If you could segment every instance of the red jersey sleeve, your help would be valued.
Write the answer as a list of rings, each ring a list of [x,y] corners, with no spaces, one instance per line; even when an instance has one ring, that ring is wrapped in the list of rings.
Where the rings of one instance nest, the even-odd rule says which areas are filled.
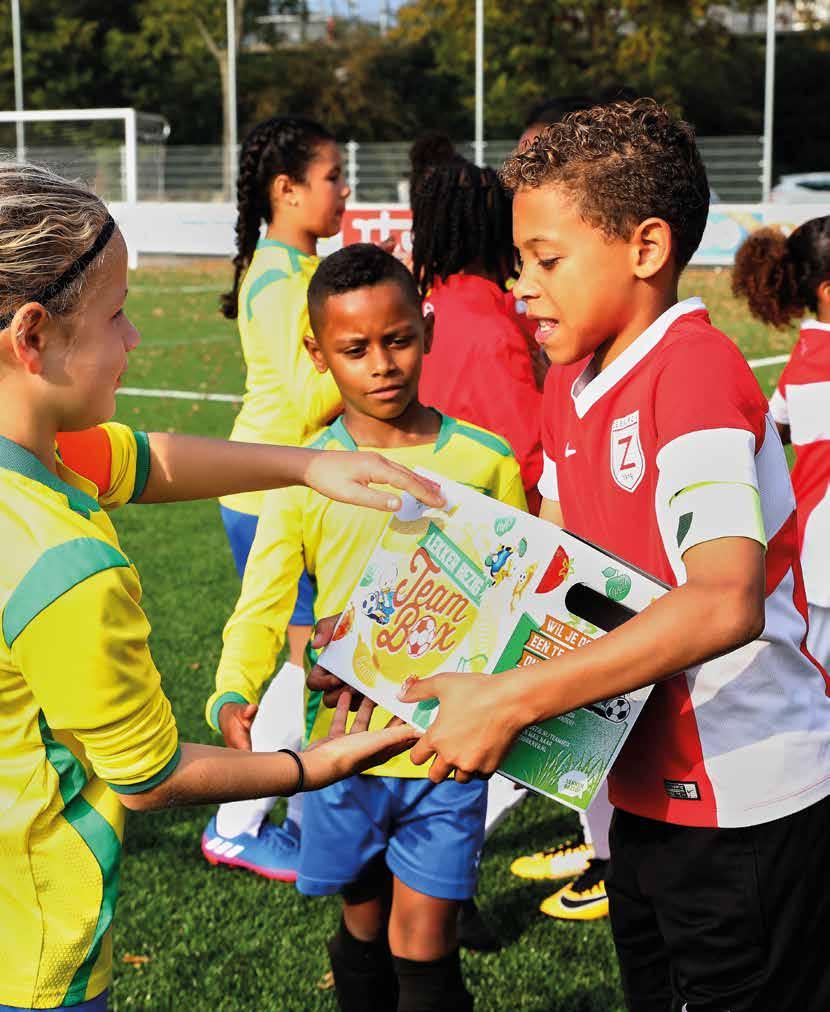
[[[659,477],[656,493],[656,511],[678,544],[667,546],[669,553],[684,551],[701,542],[727,536],[742,536],[765,542],[760,500],[760,484],[756,462],[767,435],[767,403],[743,356],[725,336],[704,324],[703,332],[675,341],[664,350],[665,362],[658,376],[654,393],[654,419]]]

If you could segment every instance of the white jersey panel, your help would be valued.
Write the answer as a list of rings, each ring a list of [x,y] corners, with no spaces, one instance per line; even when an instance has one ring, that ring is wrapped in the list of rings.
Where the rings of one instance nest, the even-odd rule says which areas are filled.
[[[766,601],[767,624],[761,639],[686,673],[707,771],[715,795],[719,827],[747,825],[789,815],[826,796],[830,782],[830,699],[825,695],[822,674],[799,649],[808,625],[793,606],[794,575],[791,569]]]
[[[791,437],[793,444],[802,446],[823,440],[830,440],[830,381],[799,384],[786,384],[786,400],[790,417]]]
[[[556,464],[547,454],[543,454],[543,470],[539,480],[537,488],[543,498],[553,501],[559,501],[559,494],[557,476],[557,468]]]

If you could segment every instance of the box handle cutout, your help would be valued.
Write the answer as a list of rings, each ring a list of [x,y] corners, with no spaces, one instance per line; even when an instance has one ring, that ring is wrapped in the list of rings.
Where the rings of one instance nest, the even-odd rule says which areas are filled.
[[[608,633],[621,625],[636,614],[634,610],[616,601],[612,600],[593,588],[583,583],[576,583],[568,589],[565,598],[565,606],[573,614]]]

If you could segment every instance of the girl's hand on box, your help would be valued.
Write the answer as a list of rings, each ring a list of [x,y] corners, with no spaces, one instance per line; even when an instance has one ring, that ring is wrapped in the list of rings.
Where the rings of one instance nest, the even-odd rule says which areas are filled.
[[[412,750],[411,761],[419,766],[434,756],[428,777],[436,783],[446,779],[454,770],[456,781],[466,782],[475,777],[488,776],[495,772],[504,756],[523,727],[512,714],[510,695],[511,680],[503,677],[473,673],[445,673],[422,679],[410,678],[402,687],[398,697],[404,702],[411,703],[437,698],[440,704],[437,717]]]
[[[365,451],[333,454],[325,451],[311,452],[303,477],[305,484],[328,498],[384,511],[397,511],[401,505],[401,496],[371,486],[390,486],[394,489],[409,493],[428,506],[439,508],[446,504],[438,484],[376,453]]]
[[[378,765],[411,748],[420,739],[420,732],[394,717],[382,730],[368,731],[374,704],[370,699],[364,699],[358,708],[350,729],[345,731],[351,703],[351,692],[347,687],[339,697],[328,736],[310,746],[301,754],[305,773],[304,790],[315,790]]]

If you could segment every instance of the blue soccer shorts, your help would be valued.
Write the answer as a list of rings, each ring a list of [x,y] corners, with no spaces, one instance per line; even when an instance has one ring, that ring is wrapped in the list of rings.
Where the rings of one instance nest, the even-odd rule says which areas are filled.
[[[473,896],[476,890],[487,799],[487,783],[481,780],[463,784],[448,780],[436,785],[424,778],[405,778],[359,775],[304,796],[302,837],[297,889],[307,896],[336,894],[359,880],[364,871],[382,854],[389,869],[404,884],[421,893],[440,899],[464,900]]]
[[[229,509],[220,505],[221,515],[233,556],[238,575],[242,579],[245,567],[255,535],[258,520],[257,516]],[[294,611],[290,620],[290,625],[305,626],[315,625],[314,610],[316,591],[308,572],[304,570],[298,583],[298,593]]]

